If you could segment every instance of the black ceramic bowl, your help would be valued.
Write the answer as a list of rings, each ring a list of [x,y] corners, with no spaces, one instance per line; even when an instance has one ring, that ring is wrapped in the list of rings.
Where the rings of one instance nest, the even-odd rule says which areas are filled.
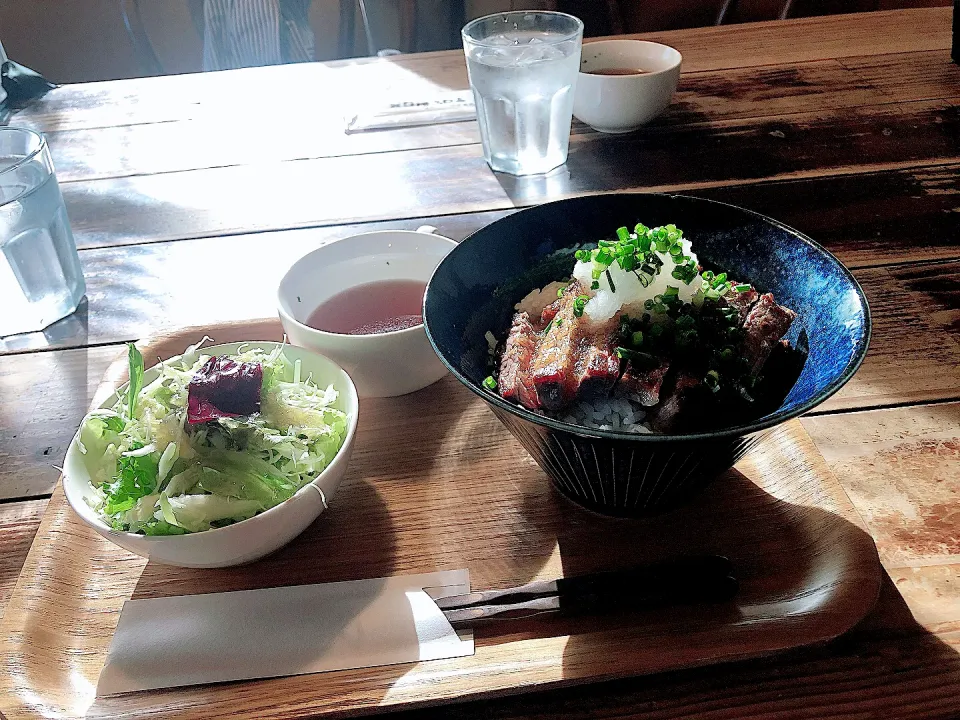
[[[656,513],[680,505],[739,460],[771,428],[812,409],[840,389],[857,370],[867,350],[870,332],[869,310],[863,292],[848,270],[831,254],[801,233],[763,216],[734,206],[690,197],[647,194],[612,194],[564,200],[526,209],[492,223],[468,237],[441,262],[427,287],[424,310],[426,332],[438,355],[460,381],[485,400],[566,497],[603,514],[633,516]],[[683,435],[636,434],[590,429],[554,420],[508,402],[481,386],[488,373],[486,331],[503,339],[509,328],[514,305],[534,288],[569,275],[574,263],[573,246],[612,236],[617,227],[641,222],[650,226],[675,223],[691,241],[700,260],[775,295],[776,299],[799,314],[787,338],[808,345],[809,356],[797,383],[777,411],[748,424],[711,432]]]

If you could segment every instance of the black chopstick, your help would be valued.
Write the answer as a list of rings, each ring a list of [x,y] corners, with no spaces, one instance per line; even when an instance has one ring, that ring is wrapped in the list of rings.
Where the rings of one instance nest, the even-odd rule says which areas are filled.
[[[437,599],[437,604],[453,627],[466,627],[485,620],[522,618],[549,612],[578,613],[602,612],[617,609],[641,610],[660,606],[726,602],[735,596],[739,588],[730,560],[721,556],[691,556],[655,565],[630,568],[546,581],[535,581],[519,587],[482,591]]]

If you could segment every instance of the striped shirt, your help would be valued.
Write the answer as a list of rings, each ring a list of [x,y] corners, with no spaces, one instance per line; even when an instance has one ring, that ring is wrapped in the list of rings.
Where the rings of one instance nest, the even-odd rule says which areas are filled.
[[[314,36],[309,24],[308,13],[311,0],[204,0],[203,15],[204,26],[203,70],[217,70],[295,62],[307,62],[315,59]]]

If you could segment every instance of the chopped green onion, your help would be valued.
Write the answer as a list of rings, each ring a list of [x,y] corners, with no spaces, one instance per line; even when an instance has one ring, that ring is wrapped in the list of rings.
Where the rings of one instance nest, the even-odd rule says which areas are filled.
[[[562,298],[564,294],[565,288],[561,288],[557,290],[557,296],[558,298]]]
[[[734,286],[734,290],[739,293],[745,292],[751,289],[751,285],[747,284],[739,284]]]
[[[598,290],[600,286],[599,287],[599,282],[595,279],[591,284],[591,290]]]
[[[644,236],[649,231],[648,227],[641,223],[637,223],[634,230],[635,234],[639,237]]]
[[[734,357],[735,353],[734,349],[730,347],[726,347],[721,351],[720,355],[720,359],[725,362],[731,361]]]
[[[717,288],[724,283],[728,275],[724,272],[718,275],[712,280],[711,284],[713,288]]]
[[[616,355],[622,360],[627,360],[636,365],[642,369],[648,369],[656,367],[661,363],[651,354],[622,347],[616,347]]]
[[[702,274],[702,278],[708,283],[712,282],[714,278],[714,272],[707,270]]]
[[[613,261],[613,256],[609,252],[607,248],[600,248],[597,252],[595,259],[595,262],[601,265],[605,266],[609,266]]]
[[[573,311],[575,317],[582,317],[586,303],[590,300],[589,296],[585,295],[579,295],[574,302]]]
[[[624,242],[629,240],[630,233],[627,227],[619,227],[616,232],[619,240]]]
[[[611,292],[615,293],[616,289],[611,276],[609,269],[606,269],[605,273]]]
[[[575,253],[575,258],[580,261],[586,262],[590,261],[592,253],[587,250],[577,250]]]
[[[636,347],[642,346],[644,337],[642,331],[637,331],[632,333],[631,338],[631,344]]]
[[[598,280],[602,273],[603,268],[595,264],[592,270],[592,280]]]
[[[648,299],[644,301],[644,308],[647,310],[651,310],[654,306],[654,301],[650,299]]]
[[[497,381],[491,376],[489,376],[483,380],[483,386],[492,391],[496,391],[498,386]]]
[[[561,326],[563,322],[563,318],[558,317],[557,319],[556,317],[556,325],[558,328],[561,327]]]
[[[650,238],[645,235],[640,235],[637,244],[640,251],[645,253],[649,251],[652,244]]]
[[[682,329],[686,329],[693,328],[696,323],[695,319],[689,315],[681,315],[675,322],[677,328]]]
[[[679,287],[673,286],[668,285],[665,290],[663,294],[665,298],[673,297],[677,297],[679,294]]]
[[[612,248],[617,246],[617,242],[608,240],[600,240],[598,243],[599,247],[608,248]]]

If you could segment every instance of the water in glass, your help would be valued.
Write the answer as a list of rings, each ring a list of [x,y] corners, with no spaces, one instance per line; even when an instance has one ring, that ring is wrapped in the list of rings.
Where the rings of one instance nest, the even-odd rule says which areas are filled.
[[[0,279],[0,336],[42,329],[74,311],[85,292],[85,285],[72,233],[55,175],[39,164],[22,165],[14,172],[3,172],[23,160],[24,156],[0,156]]]
[[[494,170],[520,175],[545,173],[566,162],[576,80],[580,61],[580,33],[560,32],[524,28],[521,22],[515,30],[506,22],[498,31],[473,44],[467,36],[469,27],[464,31],[468,73],[474,94],[485,159]],[[578,23],[574,17],[562,16]]]

